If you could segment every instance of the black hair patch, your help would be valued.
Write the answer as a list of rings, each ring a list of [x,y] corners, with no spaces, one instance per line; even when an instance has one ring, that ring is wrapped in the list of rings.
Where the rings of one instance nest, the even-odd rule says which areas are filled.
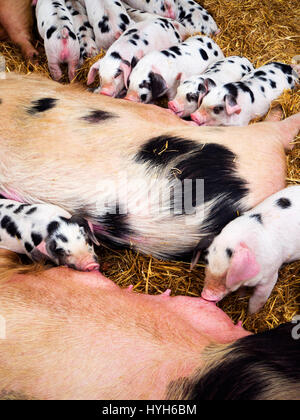
[[[116,118],[118,116],[117,115],[110,112],[99,110],[92,110],[85,116],[81,118],[89,123],[93,123],[93,124],[101,122],[112,118]]]
[[[16,237],[19,239],[21,239],[21,235],[14,221],[9,218],[8,218],[5,224],[5,228],[8,234],[12,237]],[[2,221],[4,219],[3,217]],[[2,223],[1,224],[2,226]]]
[[[35,246],[38,246],[42,241],[43,240],[42,235],[41,235],[38,233],[32,232],[31,234],[31,238]]]
[[[31,102],[33,103],[32,104],[32,106],[27,110],[28,114],[33,115],[47,111],[55,107],[58,100],[54,98],[42,98]]]
[[[269,395],[273,399],[285,391],[288,397],[291,389],[298,391],[300,396],[300,341],[293,338],[293,329],[296,325],[292,323],[286,323],[275,329],[242,338],[233,343],[225,357],[215,364],[194,384],[188,384],[193,388],[187,389],[188,394],[186,399],[199,401],[208,400],[220,401],[227,400],[258,400]]]
[[[117,204],[116,208],[112,208],[112,210],[104,214],[100,215],[97,219],[98,222],[105,231],[111,236],[117,239],[118,238],[122,239],[123,238],[128,238],[132,234],[132,230],[129,225],[127,219],[127,215],[120,212],[120,206]]]
[[[60,225],[59,222],[55,221],[53,221],[49,223],[47,227],[47,231],[49,235],[52,235],[54,231],[55,232],[58,229]]]
[[[22,204],[20,205],[15,209],[13,213],[16,214],[18,214],[23,211],[23,209],[29,206],[29,204]]]
[[[30,215],[37,211],[37,207],[32,207],[27,211],[26,212],[25,214],[27,215]]]
[[[25,242],[24,246],[25,246],[26,251],[29,253],[31,253],[33,249],[33,247],[29,242]]]
[[[292,203],[291,202],[288,198],[281,198],[276,201],[276,205],[283,209],[287,209],[287,208],[291,207]]]
[[[250,215],[250,218],[254,218],[255,219],[261,224],[263,224],[262,215],[258,213]]]
[[[47,39],[50,39],[52,35],[57,29],[57,27],[56,26],[52,26],[47,30],[46,35]]]
[[[152,138],[145,143],[135,157],[135,160],[140,163],[147,163],[150,167],[165,166],[169,164],[173,159],[181,155],[183,155],[198,147],[197,146],[197,143],[183,138],[170,136],[166,135],[167,136],[160,136]]]

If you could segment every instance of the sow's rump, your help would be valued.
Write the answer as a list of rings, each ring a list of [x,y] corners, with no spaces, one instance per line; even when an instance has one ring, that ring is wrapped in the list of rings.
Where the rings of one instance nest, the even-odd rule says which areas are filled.
[[[273,193],[285,187],[286,162],[284,148],[288,148],[300,125],[300,113],[281,122],[264,122],[245,127],[192,127],[167,111],[156,106],[131,103],[93,94],[76,85],[65,86],[35,75],[26,76],[10,73],[0,83],[0,193],[7,197],[31,203],[40,202],[50,202],[91,220],[101,238],[117,245],[130,245],[142,252],[165,258],[189,256],[201,240],[211,238],[239,213],[251,208]],[[198,197],[199,184],[196,180],[204,180],[204,196]],[[183,190],[179,192],[178,184],[185,184]],[[182,211],[177,210],[183,202]]]

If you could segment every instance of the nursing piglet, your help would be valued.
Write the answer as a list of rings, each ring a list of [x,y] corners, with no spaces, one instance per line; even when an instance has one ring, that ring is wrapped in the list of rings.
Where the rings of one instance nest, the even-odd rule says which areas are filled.
[[[46,51],[50,73],[54,80],[59,80],[62,76],[62,72],[60,68],[60,63],[68,63],[68,75],[70,82],[75,76],[75,72],[78,66],[80,58],[80,46],[75,31],[71,14],[62,0],[52,1],[54,0],[37,0],[36,13],[38,29],[41,36],[44,40],[45,51]]]
[[[165,50],[152,52],[142,59],[139,62],[133,70],[130,79],[129,87],[126,99],[137,102],[142,102],[147,103],[160,97],[166,94],[171,101],[176,95],[177,88],[180,81],[198,73],[205,71],[210,64],[224,57],[223,53],[219,47],[211,38],[204,36],[202,37],[196,36],[187,39],[185,42],[179,45],[175,45]]]
[[[196,111],[203,98],[212,88],[224,83],[235,82],[239,80],[254,69],[251,63],[247,58],[237,56],[233,56],[219,61],[210,66],[203,74],[193,76],[183,81],[178,87],[176,96],[173,101],[169,102],[168,107],[176,114],[180,117],[185,117]],[[207,44],[212,48],[212,43]]]
[[[102,48],[106,50],[109,48],[130,25],[133,21],[129,17],[124,5],[120,1],[100,0],[84,0],[89,22],[93,28],[96,40],[96,44],[99,50]]]
[[[124,88],[128,89],[128,81],[131,71],[137,63],[143,56],[152,51],[178,44],[187,35],[184,27],[176,21],[159,17],[159,18],[149,20],[138,23],[123,33],[121,37],[110,47],[105,56],[93,65],[90,70],[87,83],[89,84],[94,81],[96,73],[99,72],[100,86],[97,91],[105,95],[116,97]]]
[[[83,218],[74,216],[57,206],[46,204],[31,205],[5,199],[0,199],[0,248],[7,249],[21,254],[25,254],[35,261],[40,261],[46,258],[58,265],[65,265],[83,271],[92,271],[100,268],[94,251],[92,242],[99,244],[92,231],[89,223]]]
[[[300,259],[300,186],[291,186],[271,196],[253,209],[229,223],[215,239],[208,250],[208,263],[202,297],[210,301],[219,301],[229,293],[235,291],[242,286],[255,287],[254,292],[249,303],[249,312],[252,314],[260,310],[269,297],[278,279],[278,271],[283,263],[287,263]]]
[[[220,32],[216,23],[211,15],[198,3],[192,0],[175,0],[177,8],[176,15],[176,20],[183,24],[190,34],[191,36],[197,32],[201,32],[207,35],[214,35]]]
[[[194,120],[200,125],[211,125],[240,126],[247,125],[252,119],[263,116],[268,112],[271,102],[280,96],[284,90],[294,88],[298,80],[298,76],[291,66],[277,62],[273,62],[259,68],[247,75],[239,82],[226,84],[213,89],[205,96]]]
[[[143,11],[160,15],[164,17],[169,18],[176,19],[176,9],[175,0],[126,0],[126,3],[133,8]]]
[[[0,5],[0,40],[10,37],[11,41],[20,47],[23,55],[28,59],[34,59],[38,54],[37,50],[33,46],[31,40],[31,35],[33,23],[32,15],[31,0],[1,0]]]
[[[92,28],[88,20],[87,13],[85,7],[80,3],[76,0],[66,0],[66,6],[72,16],[74,27],[76,34],[80,47],[80,57],[82,61],[88,57],[92,57],[98,54],[98,50],[97,46],[95,42],[95,36]]]

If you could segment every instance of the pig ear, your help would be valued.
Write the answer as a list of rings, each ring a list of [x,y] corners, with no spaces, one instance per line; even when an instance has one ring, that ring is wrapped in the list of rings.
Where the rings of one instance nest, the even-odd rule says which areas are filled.
[[[235,113],[238,114],[240,114],[241,110],[241,108],[238,104],[235,98],[231,95],[226,95],[225,98],[226,111],[228,115],[231,115]]]
[[[92,223],[86,219],[82,217],[77,215],[73,215],[70,219],[67,219],[69,223],[75,223],[84,228],[85,231],[89,238],[98,246],[100,245],[97,239],[94,234],[94,231]]]
[[[152,97],[154,100],[161,96],[168,90],[168,86],[166,82],[160,73],[154,72],[150,72],[149,77],[150,75],[151,89],[152,93]]]
[[[226,280],[226,284],[227,288],[231,289],[233,287],[238,285],[243,282],[251,279],[255,277],[260,271],[260,267],[256,260],[255,254],[248,248],[246,244],[240,243],[236,248],[233,255],[227,274]]]
[[[90,69],[88,74],[87,85],[89,85],[94,82],[96,75],[99,70],[100,66],[100,62],[99,61],[92,65],[92,67]]]
[[[120,69],[122,70],[124,79],[124,83],[127,90],[128,88],[128,81],[131,71],[131,67],[129,63],[123,61],[120,65]]]
[[[190,266],[190,270],[194,270],[193,269],[198,262],[201,256],[202,251],[210,246],[214,238],[214,235],[209,235],[207,236],[206,236],[200,240],[194,250],[192,260]]]
[[[96,237],[94,233],[94,229],[92,224],[88,219],[87,223],[88,222],[89,229],[88,234],[90,238],[93,242],[95,245],[100,246],[100,244]]]
[[[49,258],[51,258],[51,257],[48,252],[46,245],[46,241],[44,239],[40,244],[36,246],[36,248],[32,251],[31,255],[36,257],[40,254]],[[36,249],[37,253],[34,253],[34,252]]]
[[[216,87],[216,83],[211,79],[210,78],[206,78],[205,80],[204,78],[204,84],[206,91],[207,92],[214,87]]]
[[[119,31],[115,33],[115,38],[116,40],[120,37],[122,33]]]

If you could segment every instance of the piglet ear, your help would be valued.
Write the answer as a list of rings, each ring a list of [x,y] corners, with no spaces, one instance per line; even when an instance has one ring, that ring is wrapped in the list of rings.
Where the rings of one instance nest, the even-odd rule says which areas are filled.
[[[255,277],[260,271],[260,267],[256,260],[255,254],[250,250],[246,244],[240,243],[236,248],[233,255],[227,274],[226,281],[226,285],[229,289]]]
[[[49,258],[51,258],[47,250],[46,243],[44,239],[39,245],[37,245],[35,249],[40,253]]]
[[[152,97],[154,100],[163,95],[168,90],[168,86],[165,80],[162,76],[158,70],[157,71],[157,72],[154,71],[150,72],[150,78],[152,94]],[[153,65],[152,69],[156,71],[156,69]]]
[[[235,114],[233,113],[240,114],[241,110],[241,108],[238,104],[235,98],[231,95],[226,95],[225,98],[225,102],[227,114],[230,115]]]
[[[100,66],[100,62],[98,61],[94,64],[93,64],[89,71],[88,75],[87,84],[88,85],[89,85],[94,82],[96,75],[99,70]]]
[[[87,223],[88,221],[89,230],[88,234],[90,238],[94,243],[95,245],[100,246],[100,244],[96,237],[94,233],[94,229],[92,224],[88,219]]]
[[[120,65],[120,69],[122,70],[124,79],[124,83],[127,90],[128,88],[128,81],[131,71],[131,66],[126,62],[122,62]]]

